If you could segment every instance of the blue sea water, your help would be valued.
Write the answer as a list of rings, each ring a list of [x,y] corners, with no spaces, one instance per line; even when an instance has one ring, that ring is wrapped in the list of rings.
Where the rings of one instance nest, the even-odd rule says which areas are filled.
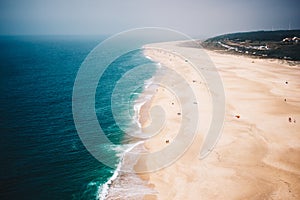
[[[74,124],[72,112],[72,91],[77,71],[87,55],[98,43],[105,39],[105,37],[45,36],[21,36],[11,37],[1,36],[0,41],[0,131],[1,136],[0,145],[0,199],[96,199],[100,188],[112,175],[115,170],[100,163],[87,151],[80,140]],[[152,62],[143,56],[142,52],[138,50],[129,53],[117,59],[109,66],[100,80],[96,95],[96,109],[99,122],[110,140],[115,144],[121,144],[124,140],[124,132],[115,123],[111,110],[111,97],[114,85],[127,71],[138,65]],[[141,83],[151,77],[155,70],[150,68],[148,73],[137,78],[133,84]],[[130,124],[133,120],[124,118],[124,122]],[[132,103],[137,97],[141,89],[132,98]],[[118,109],[132,109],[121,106]]]

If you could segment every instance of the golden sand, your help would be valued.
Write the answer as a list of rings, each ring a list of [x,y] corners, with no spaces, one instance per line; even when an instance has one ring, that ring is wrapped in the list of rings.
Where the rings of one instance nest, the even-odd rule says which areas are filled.
[[[184,60],[174,57],[170,58],[174,52],[188,58],[193,58],[193,64],[201,65],[201,60],[197,61],[197,56],[201,50],[196,48],[180,47],[177,42],[148,45],[144,53],[153,60],[178,72],[190,83],[198,102],[199,120],[203,123],[198,129],[195,140],[182,157],[172,164],[158,171],[140,175],[157,191],[157,195],[146,196],[145,199],[188,199],[192,200],[207,199],[300,199],[300,66],[290,66],[283,61],[266,59],[258,59],[242,56],[222,54],[210,51],[206,51],[216,67],[223,81],[226,100],[225,109],[225,119],[221,138],[210,155],[203,160],[199,160],[199,152],[203,141],[204,135],[207,131],[211,122],[211,112],[212,106],[204,80],[193,71]],[[183,103],[177,101],[173,94],[163,87],[158,87],[150,103],[142,108],[141,115],[143,128],[152,123],[148,113],[152,106],[159,105],[164,108],[166,115],[166,123],[161,131],[145,143],[145,147],[151,152],[158,151],[171,144],[176,135],[182,119],[179,113]],[[136,167],[147,165],[146,161],[140,161]],[[145,134],[150,134],[151,130],[145,128]],[[161,51],[154,48],[166,49]]]

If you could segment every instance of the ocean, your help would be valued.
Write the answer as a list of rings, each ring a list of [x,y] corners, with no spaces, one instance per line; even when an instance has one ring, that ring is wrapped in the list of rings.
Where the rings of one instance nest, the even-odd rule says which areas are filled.
[[[106,184],[114,174],[115,169],[108,167],[97,160],[86,150],[77,133],[72,115],[72,95],[75,78],[81,64],[92,49],[107,37],[104,36],[0,36],[0,43],[1,52],[0,57],[0,132],[1,136],[0,145],[0,199],[98,199],[101,195]],[[144,88],[138,88],[134,94],[130,96],[130,107],[120,104],[112,105],[116,101],[112,101],[114,88],[119,79],[134,67],[152,62],[144,56],[141,50],[136,50],[123,55],[111,63],[101,78],[97,87],[95,108],[98,120],[106,135],[115,146],[108,147],[115,151],[117,162],[120,149],[124,152],[125,148],[118,148],[129,141],[124,132],[115,121],[111,107],[120,114],[119,119],[124,126],[129,128],[136,123],[136,110],[140,106],[135,103]],[[155,74],[155,68],[149,68],[140,76],[131,76],[127,84],[119,87],[120,91],[126,92],[128,88],[145,83]],[[133,113],[131,118],[122,115],[123,111]]]

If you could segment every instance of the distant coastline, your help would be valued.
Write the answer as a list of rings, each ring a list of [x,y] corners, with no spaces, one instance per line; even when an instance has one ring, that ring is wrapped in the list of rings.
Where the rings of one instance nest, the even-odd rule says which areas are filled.
[[[300,62],[300,30],[280,30],[278,31],[264,31],[246,32],[226,34],[210,38],[205,40],[206,41],[201,42],[201,46],[207,49],[224,53],[237,54],[244,55],[261,58],[265,58],[280,59],[288,61],[293,61]]]

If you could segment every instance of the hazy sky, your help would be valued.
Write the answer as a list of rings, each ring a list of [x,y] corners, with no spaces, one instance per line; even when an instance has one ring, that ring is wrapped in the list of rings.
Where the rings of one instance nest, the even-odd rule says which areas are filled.
[[[192,36],[209,36],[238,31],[259,30],[284,29],[289,29],[289,23],[292,29],[300,29],[300,0],[192,0],[98,0],[0,0],[0,34],[114,34],[124,30],[140,27],[164,27],[174,29],[183,32]]]

